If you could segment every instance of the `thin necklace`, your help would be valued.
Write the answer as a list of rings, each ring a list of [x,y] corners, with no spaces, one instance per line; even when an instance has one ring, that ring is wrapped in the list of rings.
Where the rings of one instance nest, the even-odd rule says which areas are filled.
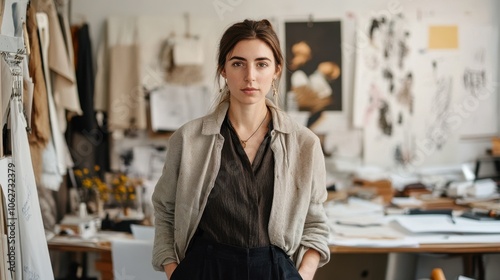
[[[260,128],[266,119],[268,115],[269,111],[267,110],[266,109],[266,114],[264,118],[259,125],[255,131],[245,140],[241,140],[241,139],[238,133],[234,127],[233,128],[233,129],[238,137],[238,140],[239,138],[241,144],[244,149],[246,148],[246,144],[249,139],[253,137]],[[231,122],[230,123],[231,125]]]

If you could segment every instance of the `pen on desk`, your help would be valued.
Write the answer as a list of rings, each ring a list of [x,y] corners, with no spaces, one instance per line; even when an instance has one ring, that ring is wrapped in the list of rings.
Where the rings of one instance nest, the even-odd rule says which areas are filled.
[[[418,209],[408,209],[405,214],[414,215],[433,214],[452,215],[452,210],[448,209],[443,209],[425,210],[420,209],[416,208]]]
[[[432,210],[412,209],[408,209],[406,212],[406,214],[411,215],[422,215],[426,214],[429,215],[438,214],[445,215],[449,215],[451,223],[456,224],[455,218],[454,218],[453,214],[453,210],[449,209],[436,209]]]
[[[454,217],[452,213],[449,217],[450,217],[450,221],[454,224],[456,224],[455,218]]]
[[[379,223],[360,224],[353,223],[350,223],[339,221],[334,222],[338,225],[350,226],[355,227],[366,227],[381,226],[381,224]]]

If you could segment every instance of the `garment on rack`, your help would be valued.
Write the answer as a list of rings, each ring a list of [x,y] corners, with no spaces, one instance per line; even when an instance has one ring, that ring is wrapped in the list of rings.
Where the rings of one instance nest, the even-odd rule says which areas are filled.
[[[42,169],[42,173],[40,182],[40,186],[54,191],[58,191],[61,186],[63,180],[62,175],[59,169],[58,162],[57,154],[51,139],[46,147],[43,151],[42,156],[42,163],[43,161]]]
[[[99,165],[104,172],[111,170],[110,147],[110,132],[108,128],[108,114],[107,114],[109,106],[108,98],[109,80],[108,47],[107,28],[104,28],[104,31],[101,36],[100,45],[97,50],[96,65],[96,70],[94,88],[94,107],[96,114],[96,119],[98,127],[98,132],[102,137],[102,142],[97,147],[95,155],[96,155],[96,164]]]
[[[140,70],[139,49],[135,38],[136,20],[111,18],[108,21],[108,43],[110,43],[109,50],[109,99],[108,120],[110,130],[143,129],[147,129],[146,108],[146,102],[143,91],[140,76]]]
[[[57,116],[59,121],[59,128],[62,133],[66,130],[66,122],[67,118],[71,119],[73,116],[82,114],[82,112],[78,97],[73,59],[72,46],[71,40],[64,40],[64,34],[71,34],[65,29],[68,28],[65,21],[60,22],[55,5],[53,0],[32,0],[31,2],[34,6],[37,12],[42,12],[46,13],[49,19],[49,29],[50,41],[48,55],[48,61],[53,81],[53,94],[57,112]],[[71,48],[67,47],[71,44]]]
[[[31,126],[32,131],[30,135],[29,134],[30,143],[43,147],[47,144],[50,137],[50,124],[48,112],[47,93],[42,64],[41,53],[37,27],[36,20],[36,13],[33,7],[29,5],[27,17],[27,23],[28,37],[30,41],[29,72],[31,78],[34,84],[33,107]]]
[[[48,110],[47,90],[43,71],[41,53],[36,20],[36,12],[33,6],[29,5],[27,12],[27,20],[26,20],[28,36],[30,42],[29,69],[29,74],[34,84],[31,124],[31,132],[28,136],[32,156],[33,166],[36,182],[40,182],[40,178],[42,170],[42,153],[48,142],[51,136],[50,131],[50,124]]]
[[[12,90],[13,79],[10,71],[10,67],[4,59],[0,59],[0,74],[1,82],[0,87],[1,85],[0,108],[0,128],[2,128],[7,121],[7,117],[9,102]]]
[[[74,44],[76,53],[76,74],[80,104],[83,111],[82,116],[75,116],[71,121],[71,125],[73,130],[80,132],[86,131],[89,132],[96,128],[96,123],[94,107],[94,74],[92,62],[93,62],[92,49],[88,24],[83,24],[82,26],[76,27],[77,26],[72,27],[72,36]]]
[[[60,129],[59,128],[59,124],[57,116],[57,112],[53,96],[49,93],[52,92],[52,86],[51,79],[46,79],[46,84],[48,100],[48,108],[51,127],[51,134],[52,136],[48,146],[53,144],[56,154],[56,163],[58,171],[61,176],[65,175],[68,167],[73,166],[66,142]],[[48,23],[48,16],[44,13],[37,13],[36,15],[40,40],[41,52],[44,76],[46,77],[50,76],[50,72],[48,62],[48,55],[50,40],[50,35]],[[44,168],[46,163],[44,161]]]
[[[30,131],[31,127],[31,124],[33,100],[34,88],[34,84],[30,75],[29,74],[29,69],[28,62],[26,59],[22,61],[22,77],[23,89],[23,104],[25,117],[27,121],[28,128]]]
[[[0,19],[0,34],[10,36],[15,36],[14,17],[12,10],[12,5],[14,2],[14,0],[2,0],[1,3],[2,15]]]
[[[68,53],[68,57],[71,63],[74,63],[75,56],[72,39],[71,28],[70,21],[69,23],[70,7],[69,0],[54,0],[54,2],[57,12],[58,17],[62,32],[63,37],[66,47]]]
[[[0,0],[0,31],[2,26],[2,21],[4,14],[4,10],[5,0]]]
[[[109,93],[110,107],[108,111],[109,117],[109,126],[111,130],[120,129],[147,129],[146,114],[145,99],[139,77],[138,47],[135,45],[133,46],[115,46],[110,49],[110,89]]]
[[[66,139],[71,152],[72,158],[75,164],[75,168],[81,169],[85,168],[92,169],[95,164],[95,152],[96,146],[99,142],[98,136],[95,132],[97,127],[93,105],[94,85],[94,78],[92,64],[92,55],[88,24],[83,24],[82,26],[71,26],[71,38],[73,42],[73,46],[75,55],[75,61],[76,75],[80,102],[83,111],[83,115],[74,117],[68,124],[66,132]]]
[[[100,166],[103,172],[111,172],[111,162],[110,153],[111,149],[110,138],[110,132],[108,128],[108,120],[106,112],[98,112],[96,116],[100,119],[98,122],[97,134],[101,137],[99,142],[96,146],[95,155],[96,156],[95,160],[95,164]]]
[[[108,93],[109,87],[109,56],[107,39],[107,28],[104,28],[100,38],[96,56],[96,71],[95,75],[94,96],[94,108],[96,112],[107,112],[109,107]]]
[[[21,254],[22,265],[23,279],[31,279],[34,274],[36,279],[54,279],[51,263],[40,210],[35,180],[31,163],[31,159],[26,129],[27,123],[21,110],[21,101],[17,98],[12,98],[10,102],[11,114],[10,120],[12,133],[12,138],[13,160],[15,172],[15,185],[16,189],[18,225],[20,234],[20,240]]]

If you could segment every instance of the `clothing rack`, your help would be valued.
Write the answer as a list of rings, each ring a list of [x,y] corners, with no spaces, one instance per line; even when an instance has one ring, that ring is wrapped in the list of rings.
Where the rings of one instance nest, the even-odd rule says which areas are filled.
[[[16,98],[19,100],[18,105],[22,107],[23,81],[21,64],[25,55],[25,47],[19,47],[24,45],[22,38],[0,35],[0,48],[1,56],[9,66],[12,77],[12,90],[8,99],[7,111],[5,115],[2,113],[1,121],[2,135],[4,125],[7,121],[9,114],[15,110],[24,110],[21,108],[12,108],[10,100]],[[20,279],[21,275],[20,270],[20,265],[18,262],[20,255],[16,257],[20,251],[18,243],[19,239],[18,229],[19,229],[18,223],[16,216],[12,210],[17,208],[17,206],[13,207],[10,207],[10,210],[6,212],[6,218],[11,221],[9,225],[15,229],[14,235],[10,229],[7,234],[9,240],[12,239],[16,240],[14,250],[9,249],[9,269],[13,274],[9,275],[13,279]],[[4,157],[3,144],[3,134],[0,138],[0,160]],[[13,253],[14,262],[10,262]],[[5,251],[3,251],[5,257]],[[4,232],[1,233],[3,236]]]
[[[25,53],[25,49],[18,49],[17,52],[8,52],[1,49],[0,51],[4,60],[6,61],[9,66],[13,79],[12,90],[10,98],[18,98],[20,102],[19,104],[22,104],[22,95],[23,85],[22,70],[20,65],[24,58]],[[0,137],[0,157],[4,157],[3,144],[3,137]],[[2,116],[2,129],[7,119],[7,117],[4,121]],[[8,116],[9,112],[12,108],[8,108],[6,116]],[[4,38],[0,37],[0,41]],[[10,40],[10,38],[7,39]],[[22,108],[19,109],[22,110]]]
[[[12,98],[18,98],[22,101],[23,80],[21,64],[27,52],[27,48],[26,46],[27,40],[22,36],[26,34],[25,26],[26,12],[29,1],[23,0],[7,0],[4,4],[4,10],[1,34],[0,35],[0,54],[9,66],[13,79],[12,91],[9,99]],[[0,129],[2,129],[7,120],[6,116],[8,116],[8,112],[4,117],[3,112],[0,117],[1,123]],[[0,158],[4,156],[3,143],[3,135],[0,139]],[[9,112],[11,108],[6,109]]]
[[[2,134],[0,138],[0,160],[5,156],[3,138],[3,127],[7,122],[10,115],[17,110],[24,112],[22,100],[23,96],[23,70],[21,64],[27,53],[27,45],[28,41],[23,36],[27,35],[25,22],[27,6],[30,1],[20,0],[8,0],[4,2],[4,10],[0,40],[0,54],[8,66],[12,76],[12,80],[11,92],[1,92],[9,97],[8,98],[0,97],[8,103],[6,107],[6,112],[0,111],[0,130]],[[16,280],[22,278],[20,249],[19,222],[16,218],[16,214],[11,210],[18,208],[16,206],[8,208],[11,209],[6,212],[5,218],[11,220],[9,226],[13,226],[15,233],[13,234],[10,228],[7,233],[3,232],[1,234],[7,234],[9,240],[14,239],[15,243],[13,251],[10,248],[7,255],[5,251],[2,252],[2,259],[9,255],[9,267],[10,275],[5,274],[1,276]],[[12,99],[18,99],[19,108],[11,108]],[[12,257],[13,261],[10,261]]]

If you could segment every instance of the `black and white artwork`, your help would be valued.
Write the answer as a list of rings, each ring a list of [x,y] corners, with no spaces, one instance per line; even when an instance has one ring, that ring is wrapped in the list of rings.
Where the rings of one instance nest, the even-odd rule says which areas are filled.
[[[286,76],[286,90],[287,94],[286,105],[288,111],[296,111],[307,112],[306,126],[314,130],[320,123],[325,121],[325,113],[330,111],[342,111],[342,82],[341,27],[341,21],[327,21],[319,22],[309,21],[305,22],[285,22],[286,50],[287,68],[285,72]]]

